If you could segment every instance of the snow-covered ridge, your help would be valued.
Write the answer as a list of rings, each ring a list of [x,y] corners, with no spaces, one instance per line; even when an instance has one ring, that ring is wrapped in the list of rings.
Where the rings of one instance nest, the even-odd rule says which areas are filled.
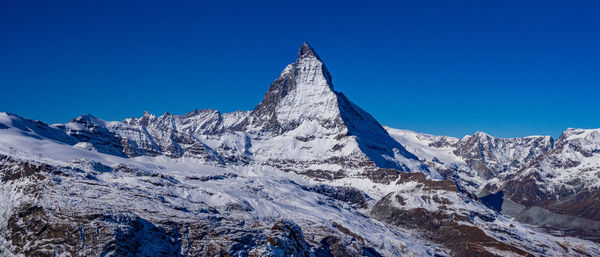
[[[57,231],[57,224],[71,224],[88,238],[92,235],[98,239],[94,245],[77,243],[78,248],[71,248],[77,256],[93,249],[111,249],[102,246],[120,237],[116,228],[138,227],[141,221],[148,228],[136,230],[143,239],[120,239],[127,244],[154,245],[139,254],[145,256],[156,255],[158,251],[169,253],[180,252],[192,255],[206,252],[206,248],[194,248],[193,245],[204,245],[208,242],[194,240],[198,232],[190,224],[202,224],[203,228],[215,227],[229,232],[210,236],[214,240],[230,240],[242,237],[253,242],[247,250],[232,248],[228,250],[243,253],[268,254],[281,246],[267,245],[266,249],[259,246],[277,226],[270,225],[286,220],[301,229],[306,241],[305,251],[314,252],[324,237],[337,238],[351,249],[370,249],[384,256],[427,256],[437,254],[450,254],[452,250],[422,238],[419,233],[399,225],[394,226],[371,219],[365,212],[383,195],[391,195],[398,199],[402,196],[404,204],[394,207],[409,214],[423,208],[430,212],[442,211],[448,215],[458,214],[467,216],[480,213],[463,226],[479,228],[493,240],[514,246],[513,251],[539,251],[546,255],[565,254],[576,255],[573,249],[590,253],[600,252],[595,244],[575,238],[559,238],[535,231],[496,214],[461,193],[437,187],[423,187],[420,183],[428,183],[424,175],[416,182],[400,180],[396,183],[385,185],[355,178],[319,182],[303,176],[259,164],[219,166],[194,157],[173,158],[162,155],[153,156],[123,157],[79,148],[55,140],[24,136],[18,128],[0,130],[0,156],[12,156],[3,170],[20,170],[19,163],[46,164],[47,172],[37,173],[49,177],[40,181],[34,176],[11,178],[30,191],[38,185],[46,185],[41,198],[29,199],[22,196],[23,202],[10,207],[6,215],[15,219],[14,213],[26,213],[23,209],[33,203],[37,206],[33,213],[44,219],[39,222],[48,224],[48,230]],[[49,240],[40,240],[34,248],[59,249],[48,234],[40,233],[25,217],[19,219],[24,226],[13,226],[5,232],[16,241],[5,245],[7,250],[20,252],[21,243],[16,238],[35,235]],[[355,192],[365,191],[380,186],[386,194],[372,194],[376,200],[358,200],[363,211],[354,205]],[[14,197],[14,184],[2,184],[2,197]],[[158,229],[175,223],[188,229],[177,232],[169,232]],[[165,236],[174,242],[189,237],[190,244],[175,244],[154,240]],[[106,233],[94,234],[94,227],[109,228],[117,234]],[[292,235],[283,233],[277,240],[298,240]],[[110,217],[90,220],[96,225],[86,225],[88,217]],[[508,231],[514,235],[507,238],[501,231]],[[492,247],[485,251],[495,252],[501,249]],[[93,128],[101,122],[90,122]],[[356,191],[342,185],[360,188]],[[62,218],[68,213],[70,222]]]
[[[508,191],[513,200],[525,205],[539,205],[556,212],[572,215],[594,220],[600,222],[600,208],[596,207],[600,202],[598,196],[600,196],[600,129],[568,129],[556,140],[554,149],[536,159],[532,164],[515,175],[501,182],[499,188]]]
[[[478,132],[473,135],[469,135],[459,138],[444,136],[437,136],[405,130],[394,129],[387,127],[388,132],[399,142],[405,146],[423,161],[449,178],[455,177],[458,182],[476,194],[487,184],[496,180],[515,173],[527,166],[537,158],[553,148],[554,140],[549,136],[532,136],[520,138],[497,138],[483,132]]]
[[[481,196],[497,192],[504,196],[496,201],[510,200],[514,201],[504,204],[508,212],[523,220],[529,220],[537,225],[543,222],[555,229],[562,230],[569,234],[598,239],[600,234],[589,228],[600,226],[600,211],[598,198],[600,194],[600,129],[566,129],[555,142],[550,136],[533,136],[521,138],[496,138],[481,132],[460,139],[449,137],[428,135],[410,131],[387,128],[390,134],[432,168],[441,173],[447,178],[454,180],[465,189]],[[515,202],[523,206],[514,208]],[[544,211],[550,211],[551,215],[543,214]],[[545,215],[547,219],[540,219]]]

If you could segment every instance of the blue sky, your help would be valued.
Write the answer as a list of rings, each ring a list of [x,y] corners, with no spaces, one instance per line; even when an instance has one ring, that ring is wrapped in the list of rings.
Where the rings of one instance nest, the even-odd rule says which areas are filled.
[[[457,136],[483,131],[502,138],[538,134],[557,136],[567,127],[600,128],[600,1],[594,1],[348,1],[339,2],[309,1],[256,2],[252,1],[148,1],[26,1],[0,0],[0,110],[51,123],[64,122],[87,112],[108,121],[142,115],[144,109],[156,114],[167,112],[181,114],[196,109],[211,108],[223,111],[250,110],[259,102],[271,83],[285,66],[295,60],[297,48],[307,40],[322,57],[332,74],[335,87],[385,125],[430,133]]]

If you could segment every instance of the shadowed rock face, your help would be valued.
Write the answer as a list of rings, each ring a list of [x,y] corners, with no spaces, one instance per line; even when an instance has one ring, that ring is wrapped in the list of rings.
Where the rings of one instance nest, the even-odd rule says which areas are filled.
[[[503,173],[518,171],[526,166],[540,156],[551,150],[553,146],[553,141],[551,137],[540,136],[521,138],[496,138],[478,131],[475,135],[463,138],[456,143],[456,149],[454,153],[461,158],[484,179],[490,179],[498,176]]]
[[[496,138],[481,132],[460,139],[442,136],[436,136],[389,128],[390,133],[398,140],[416,153],[420,158],[447,178],[453,180],[464,188],[482,197],[482,201],[492,208],[512,216],[521,221],[548,228],[555,232],[560,231],[565,234],[583,238],[597,240],[598,234],[592,229],[599,220],[600,211],[597,199],[600,194],[600,154],[600,134],[598,130],[568,129],[555,141],[547,136],[534,136],[522,138]],[[507,200],[523,206],[514,211],[505,212],[503,208]],[[534,217],[530,215],[544,216],[544,218]]]
[[[350,204],[353,206],[360,208],[364,208],[368,207],[369,201],[372,200],[368,195],[361,191],[355,188],[342,186],[331,186],[323,184],[310,187],[306,187],[303,189],[310,191],[319,193],[340,201],[342,201]]]
[[[169,231],[139,217],[123,216],[89,215],[78,213],[59,213],[46,210],[38,206],[23,206],[18,212],[9,219],[7,239],[11,241],[15,249],[14,253],[29,256],[52,256],[61,252],[67,252],[74,256],[158,256],[180,256],[181,242],[178,236],[178,231]]]
[[[497,179],[501,180],[506,177],[514,174],[534,163],[536,159],[546,154],[553,149],[554,140],[548,136],[535,136],[520,138],[497,138],[482,132],[460,138],[430,135],[406,130],[388,128],[388,132],[399,142],[416,155],[422,161],[448,179],[455,180],[458,184],[476,194],[480,192],[485,186],[496,186],[494,192],[499,189],[498,184],[490,183]]]
[[[568,129],[557,140],[554,148],[546,154],[539,157],[528,167],[511,176],[505,178],[500,189],[506,192],[507,198],[525,206],[537,206],[557,214],[574,216],[596,221],[600,221],[600,163],[600,136],[600,132],[596,130]]]
[[[105,126],[104,122],[88,114],[73,119],[70,123],[74,125],[69,127],[61,126],[59,128],[65,129],[66,132],[80,142],[85,142],[91,144],[95,150],[103,153],[120,156],[127,156],[127,154],[135,156],[134,153],[128,152],[127,147],[123,145],[123,141],[121,137],[110,132]]]
[[[328,128],[336,128],[340,133],[343,125],[336,106],[337,102],[329,72],[314,50],[305,42],[299,50],[298,59],[293,63],[287,66],[278,78],[272,83],[263,100],[250,114],[250,126],[255,128],[261,133],[281,134],[294,129],[307,120],[317,120],[321,126]]]
[[[11,242],[13,254],[23,254],[27,256],[55,256],[60,253],[67,253],[73,256],[178,256],[181,248],[181,243],[176,237],[179,232],[159,227],[144,219],[131,215],[104,213],[99,213],[54,209],[39,203],[53,191],[51,187],[64,173],[58,168],[43,164],[35,164],[16,160],[9,157],[3,156],[0,168],[2,172],[1,178],[3,182],[19,185],[16,189],[23,193],[28,200],[17,206],[13,210],[7,221],[7,225],[4,231],[0,230],[4,240]]]
[[[348,129],[347,136],[356,136],[356,140],[360,149],[375,163],[378,168],[391,168],[403,171],[412,171],[406,165],[395,163],[385,158],[385,156],[392,157],[399,155],[406,159],[418,161],[418,158],[413,154],[407,151],[401,144],[397,143],[373,117],[359,107],[354,104],[341,93],[337,93],[339,101],[339,108],[342,110],[341,117]],[[421,164],[419,168],[422,171],[428,171],[427,165]]]
[[[306,241],[300,227],[293,223],[286,221],[279,221],[273,225],[271,234],[267,239],[265,256],[302,256],[306,257],[310,256],[310,246]]]
[[[481,202],[483,203],[490,208],[496,211],[501,212],[502,210],[502,204],[504,200],[503,198],[504,196],[503,190],[493,194],[489,194],[480,198]]]
[[[377,202],[371,210],[373,217],[387,223],[404,228],[415,229],[426,238],[447,247],[453,256],[498,256],[496,250],[521,256],[533,256],[532,254],[512,245],[507,240],[503,241],[488,235],[476,224],[476,220],[481,220],[485,223],[491,223],[497,218],[497,214],[484,210],[480,213],[467,210],[471,200],[467,195],[462,195],[452,181],[430,181],[420,174],[404,174],[397,182],[404,187],[408,185],[418,184],[411,189],[390,194]],[[415,204],[415,199],[426,204]],[[513,240],[520,239],[514,236]],[[437,206],[433,210],[431,206]]]

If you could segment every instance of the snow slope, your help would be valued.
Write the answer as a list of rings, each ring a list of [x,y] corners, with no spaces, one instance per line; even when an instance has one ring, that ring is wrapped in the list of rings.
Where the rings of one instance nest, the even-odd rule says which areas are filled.
[[[130,213],[150,221],[159,222],[164,219],[181,222],[209,218],[205,211],[213,208],[226,214],[226,218],[242,221],[246,224],[264,227],[279,220],[289,220],[301,226],[306,235],[328,234],[323,229],[336,230],[335,226],[341,226],[357,234],[369,245],[384,255],[427,255],[442,251],[414,234],[370,219],[349,204],[306,189],[314,186],[315,182],[293,173],[283,172],[268,166],[234,166],[222,167],[211,165],[195,158],[170,158],[165,156],[125,158],[74,147],[61,142],[22,136],[17,129],[0,130],[0,154],[19,161],[49,164],[61,171],[61,175],[51,177],[61,183],[45,187],[45,194],[33,201],[49,213],[68,212],[90,215],[99,213],[106,214]],[[22,202],[29,202],[28,198],[19,196],[12,183],[3,183],[2,192],[5,200],[17,198]],[[14,206],[5,206],[2,221],[4,225]],[[30,178],[23,178],[14,183],[27,184]],[[9,201],[16,205],[20,203]]]

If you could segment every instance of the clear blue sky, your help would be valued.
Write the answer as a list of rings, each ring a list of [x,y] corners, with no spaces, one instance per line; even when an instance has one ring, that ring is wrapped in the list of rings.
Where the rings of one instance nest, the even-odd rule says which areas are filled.
[[[167,112],[181,114],[195,109],[212,108],[223,111],[250,110],[261,100],[268,87],[284,67],[295,60],[297,48],[307,40],[322,57],[332,73],[335,88],[369,112],[384,125],[437,134],[461,136],[483,130],[495,136],[508,137],[542,134],[557,136],[568,127],[594,128],[600,125],[600,1],[392,1],[388,2],[368,1],[353,2],[297,1],[258,2],[252,1],[108,1],[30,1],[0,0],[0,110],[51,123],[65,122],[81,114],[89,113],[107,120],[121,120],[126,117],[139,116],[146,110],[156,114]]]

